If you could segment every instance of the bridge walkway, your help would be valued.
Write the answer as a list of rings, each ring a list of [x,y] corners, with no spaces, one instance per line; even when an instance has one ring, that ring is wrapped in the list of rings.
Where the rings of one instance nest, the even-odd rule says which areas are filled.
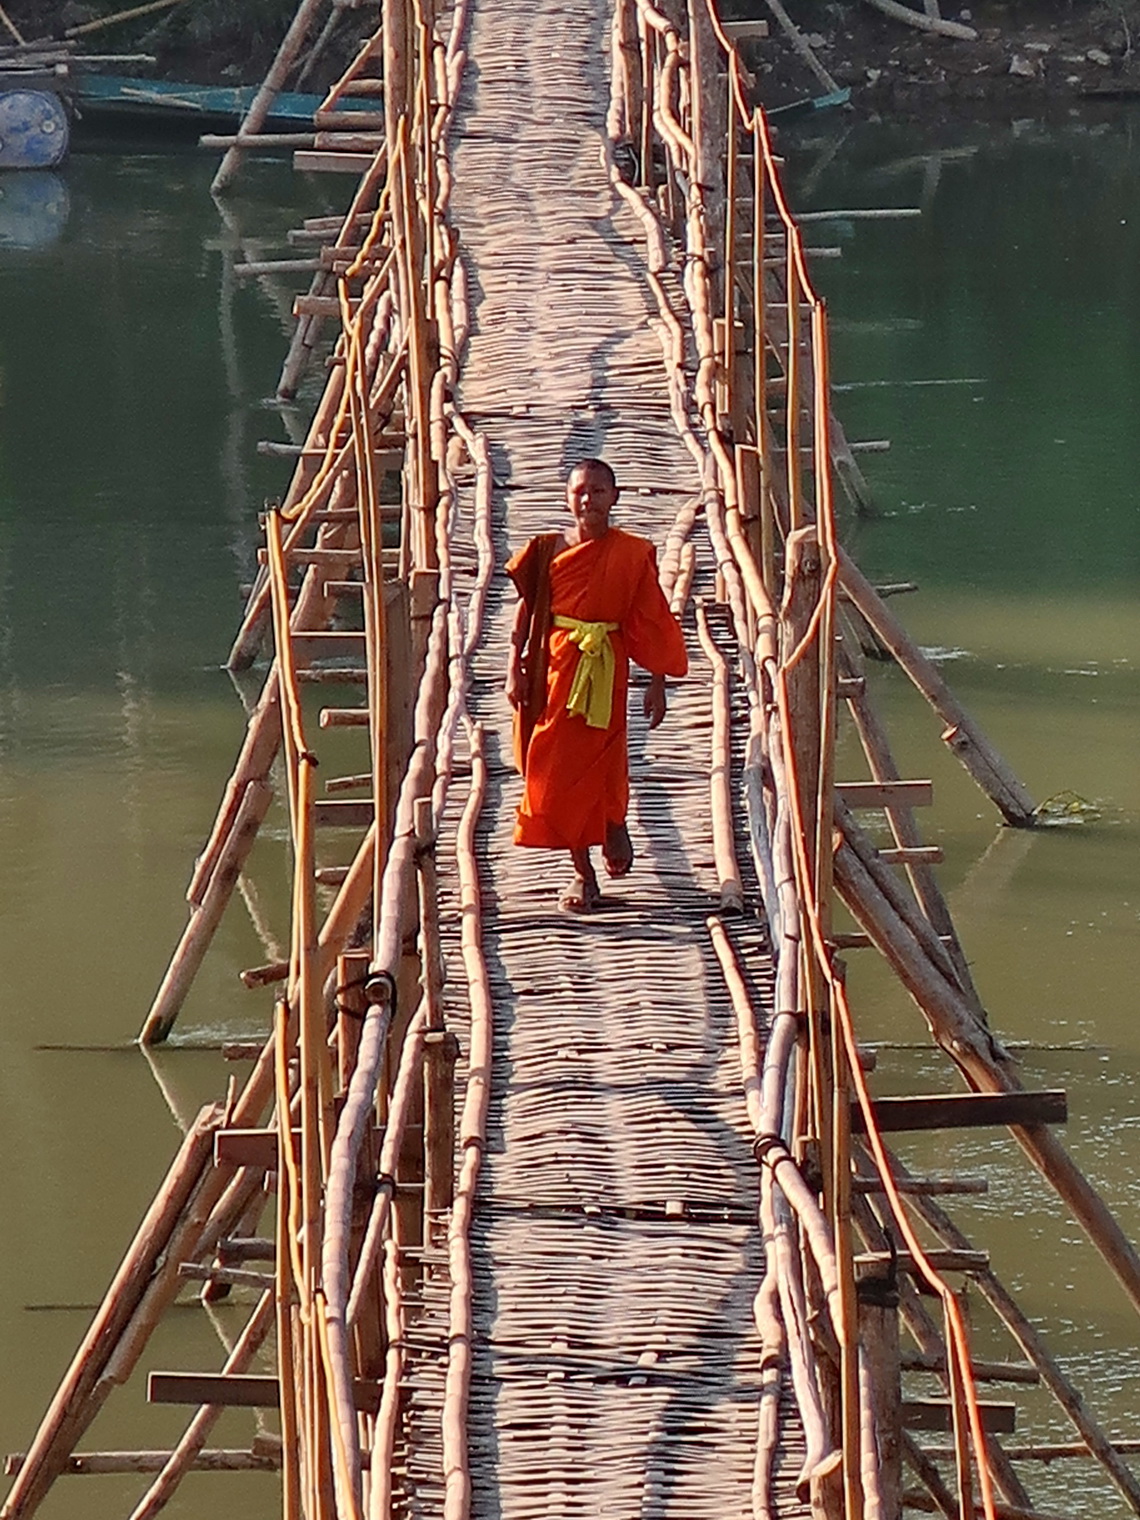
[[[631,832],[638,860],[629,879],[605,885],[605,911],[577,920],[555,906],[567,861],[510,843],[520,783],[509,763],[510,712],[501,690],[514,599],[500,576],[472,668],[471,716],[487,728],[493,775],[480,836],[485,953],[494,997],[494,1061],[488,1147],[472,1232],[477,1342],[469,1419],[476,1516],[699,1516],[750,1512],[760,1350],[751,1308],[764,1269],[734,1017],[704,921],[717,902],[709,807],[710,672],[688,618],[691,676],[672,686],[665,725],[647,733],[635,685],[631,701]],[[458,405],[488,439],[494,468],[496,561],[562,519],[561,483],[575,459],[598,453],[613,464],[623,490],[617,521],[661,544],[677,513],[699,493],[699,478],[672,420],[652,297],[643,277],[637,224],[612,191],[600,155],[609,82],[605,7],[538,4],[484,3],[474,6],[454,160],[453,210],[471,290],[472,326]],[[460,989],[456,914],[451,926],[449,984]],[[699,562],[695,591],[712,594],[711,558]],[[800,1464],[788,1455],[785,1498]],[[447,1015],[462,1030],[462,1008]]]

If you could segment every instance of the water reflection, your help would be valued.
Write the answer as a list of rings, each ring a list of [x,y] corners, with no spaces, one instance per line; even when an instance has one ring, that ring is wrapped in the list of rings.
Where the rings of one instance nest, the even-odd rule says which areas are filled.
[[[62,236],[68,220],[70,200],[66,183],[59,175],[49,171],[21,171],[0,172],[0,248],[33,250],[49,248]]]

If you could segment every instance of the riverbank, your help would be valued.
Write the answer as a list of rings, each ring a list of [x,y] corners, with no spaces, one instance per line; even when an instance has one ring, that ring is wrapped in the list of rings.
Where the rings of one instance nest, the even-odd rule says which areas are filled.
[[[151,78],[225,85],[256,83],[263,78],[296,10],[297,0],[244,0],[240,8],[228,0],[180,0],[164,10],[127,20],[110,20],[129,7],[126,0],[4,0],[4,10],[25,39],[62,38],[70,32],[84,53],[150,55],[155,63],[131,66],[129,71]],[[320,91],[337,77],[354,54],[370,12],[366,7],[355,10],[345,7],[312,63],[303,88]],[[324,16],[311,41],[324,34]]]
[[[1090,102],[1140,98],[1140,0],[1076,5],[1070,0],[941,0],[941,17],[973,32],[973,38],[938,36],[884,15],[865,1],[788,0],[787,11],[819,64],[815,72],[797,52],[763,0],[722,0],[725,15],[764,17],[769,23],[769,38],[746,43],[746,56],[755,73],[760,97],[771,107],[827,92],[823,74],[851,93],[851,110],[863,117],[933,122],[963,116],[992,118],[1057,117]],[[238,11],[226,0],[184,0],[165,11],[85,32],[83,46],[99,51],[153,54],[157,62],[144,71],[153,77],[223,84],[255,82],[262,77],[295,10],[296,0],[248,0]],[[27,38],[62,35],[68,28],[87,27],[123,9],[122,0],[8,0],[5,9]],[[353,52],[363,11],[344,9],[336,31],[310,72],[308,84],[318,89],[334,77]]]
[[[1071,0],[966,0],[966,4],[941,3],[941,17],[974,36],[938,36],[883,14],[867,3],[817,5],[809,0],[790,0],[787,9],[820,66],[839,88],[851,89],[851,108],[862,117],[931,122],[964,117],[1006,119],[1063,115],[1092,101],[1140,97],[1140,3],[1074,5]],[[769,14],[769,38],[748,47],[761,98],[771,106],[825,92],[827,85],[796,52],[774,17]]]
[[[760,98],[771,107],[827,92],[824,75],[851,93],[850,109],[861,117],[932,123],[962,117],[1015,120],[1026,117],[1058,117],[1093,102],[1140,98],[1140,0],[1076,5],[1070,0],[941,0],[941,16],[974,36],[938,36],[882,14],[865,1],[788,0],[787,11],[818,63],[816,71],[798,53],[763,0],[722,0],[725,15],[762,17],[769,22],[769,37],[746,44],[746,57],[755,74]],[[165,11],[85,32],[83,46],[99,51],[153,54],[157,62],[145,71],[151,77],[223,84],[256,82],[263,76],[294,13],[296,0],[247,0],[238,13],[228,0],[184,0]],[[62,36],[68,28],[87,27],[125,8],[120,0],[9,0],[4,8],[26,37]],[[364,11],[345,9],[333,35],[311,69],[305,86],[319,89],[337,75],[353,52]]]

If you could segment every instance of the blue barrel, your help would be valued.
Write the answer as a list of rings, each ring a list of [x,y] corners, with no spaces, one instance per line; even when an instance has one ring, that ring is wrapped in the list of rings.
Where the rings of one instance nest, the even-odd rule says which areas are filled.
[[[59,164],[66,155],[69,136],[68,118],[59,97],[46,91],[0,89],[0,169],[47,169]]]

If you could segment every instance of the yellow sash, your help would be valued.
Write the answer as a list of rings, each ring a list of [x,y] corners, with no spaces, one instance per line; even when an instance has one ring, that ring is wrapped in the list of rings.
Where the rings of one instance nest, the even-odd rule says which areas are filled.
[[[613,693],[616,662],[610,634],[619,627],[617,623],[584,621],[563,615],[554,615],[553,626],[567,631],[570,639],[581,651],[566,706],[568,713],[583,716],[588,726],[608,729],[612,715]]]

